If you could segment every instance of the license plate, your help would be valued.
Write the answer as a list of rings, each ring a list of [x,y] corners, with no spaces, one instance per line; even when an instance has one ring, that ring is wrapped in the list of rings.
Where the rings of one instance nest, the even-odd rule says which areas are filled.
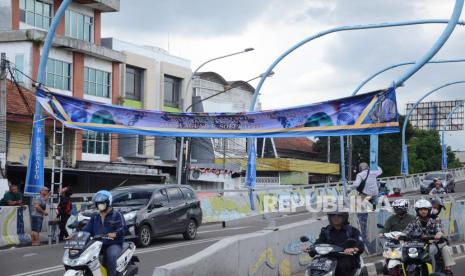
[[[331,269],[332,261],[328,259],[314,259],[310,264],[310,268],[312,269],[324,271],[328,271]]]

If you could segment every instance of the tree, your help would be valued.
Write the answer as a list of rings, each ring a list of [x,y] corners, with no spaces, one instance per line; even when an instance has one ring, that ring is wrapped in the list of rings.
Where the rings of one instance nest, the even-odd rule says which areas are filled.
[[[454,152],[452,150],[450,146],[448,146],[447,149],[447,157],[448,169],[458,168],[462,167],[462,165],[460,161],[456,156]]]

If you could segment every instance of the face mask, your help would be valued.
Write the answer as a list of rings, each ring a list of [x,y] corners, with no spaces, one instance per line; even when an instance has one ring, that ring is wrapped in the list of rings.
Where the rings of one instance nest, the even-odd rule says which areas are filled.
[[[433,215],[437,215],[439,212],[439,210],[434,208],[433,208],[431,212]]]
[[[99,211],[104,211],[108,208],[107,207],[105,203],[100,203],[102,204],[98,204],[97,207]]]

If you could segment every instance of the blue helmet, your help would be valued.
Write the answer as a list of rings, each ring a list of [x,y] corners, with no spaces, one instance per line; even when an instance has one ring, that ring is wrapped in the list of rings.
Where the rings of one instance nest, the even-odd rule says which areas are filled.
[[[108,207],[111,207],[112,205],[112,195],[109,191],[105,190],[101,190],[96,193],[93,198],[94,205],[97,207],[97,205],[102,203],[106,203]]]

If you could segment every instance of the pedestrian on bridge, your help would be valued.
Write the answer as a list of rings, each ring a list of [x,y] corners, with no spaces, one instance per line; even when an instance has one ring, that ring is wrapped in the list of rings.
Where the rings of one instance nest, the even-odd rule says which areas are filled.
[[[377,178],[383,173],[382,169],[378,166],[376,170],[371,170],[368,164],[364,162],[359,164],[359,172],[356,177],[356,179],[351,187],[352,190],[357,190],[363,198],[370,197],[370,202],[373,206],[373,210],[376,209],[377,202],[377,198],[379,193],[379,190]]]

